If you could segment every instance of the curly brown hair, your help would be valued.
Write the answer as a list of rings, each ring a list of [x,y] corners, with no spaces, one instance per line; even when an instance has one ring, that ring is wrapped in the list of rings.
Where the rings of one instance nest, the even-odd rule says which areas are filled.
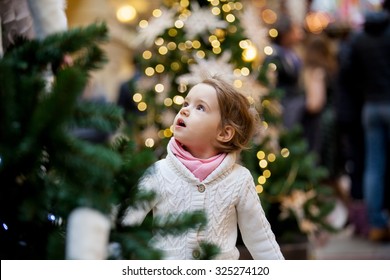
[[[256,109],[252,108],[247,98],[230,84],[217,76],[213,76],[202,81],[202,83],[212,86],[216,90],[218,103],[220,108],[221,118],[221,127],[230,126],[234,128],[234,135],[230,141],[226,142],[219,142],[219,148],[221,152],[229,152],[240,151],[249,148],[249,143],[255,132],[258,116]]]

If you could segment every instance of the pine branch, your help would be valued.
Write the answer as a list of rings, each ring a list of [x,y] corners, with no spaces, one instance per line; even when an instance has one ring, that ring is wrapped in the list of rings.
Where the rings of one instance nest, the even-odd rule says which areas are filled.
[[[113,104],[107,103],[102,103],[86,100],[81,100],[76,104],[75,109],[74,118],[70,124],[69,123],[70,127],[89,128],[93,128],[99,131],[104,132],[111,133],[115,131],[120,125],[123,118],[123,110],[117,106]]]

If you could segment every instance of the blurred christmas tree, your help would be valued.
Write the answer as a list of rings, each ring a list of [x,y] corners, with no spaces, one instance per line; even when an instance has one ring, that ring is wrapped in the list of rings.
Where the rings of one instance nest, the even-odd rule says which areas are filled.
[[[157,230],[165,234],[177,234],[189,228],[201,225],[205,222],[203,213],[188,213],[175,219],[165,218],[162,224],[157,216],[153,224],[149,219],[142,225],[125,227],[120,224],[126,207],[149,200],[154,194],[140,194],[135,186],[146,168],[156,159],[151,150],[137,147],[132,139],[121,137],[96,142],[95,134],[111,135],[116,132],[123,121],[122,110],[113,104],[93,102],[82,97],[91,71],[103,66],[106,57],[98,45],[108,39],[106,24],[94,24],[90,26],[48,36],[46,39],[29,41],[19,38],[14,46],[8,48],[0,62],[0,187],[1,259],[19,259],[90,258],[159,259],[161,254],[147,245],[153,231]],[[204,258],[208,258],[216,251],[213,246],[204,244]],[[90,244],[92,249],[83,241],[96,240],[93,235],[100,235],[101,244]],[[70,64],[62,64],[65,55],[71,55],[74,61]],[[95,229],[99,221],[105,228],[103,233]],[[117,206],[116,220],[112,215],[113,205]],[[90,130],[89,134],[80,133],[80,128]],[[69,216],[74,216],[75,224],[70,225]],[[87,226],[93,224],[95,231],[89,231]],[[80,237],[80,232],[87,233],[84,240]],[[81,224],[74,226],[82,215]],[[99,246],[102,254],[95,254]],[[110,241],[112,251],[107,250]],[[90,248],[92,252],[81,252]]]
[[[271,23],[277,16],[275,1],[263,1],[255,7],[251,1],[219,0],[178,1],[166,0],[162,7],[153,11],[153,16],[148,20],[140,20],[138,28],[138,49],[137,64],[142,75],[137,82],[137,89],[132,98],[137,102],[139,111],[146,112],[146,116],[138,122],[142,142],[145,146],[150,147],[163,154],[167,142],[172,135],[171,124],[176,113],[179,109],[190,86],[200,82],[206,75],[218,74],[231,81],[249,100],[258,110],[262,118],[262,131],[253,141],[253,149],[242,154],[242,163],[251,170],[262,202],[278,238],[290,239],[289,231],[305,236],[312,234],[320,229],[333,230],[326,219],[333,207],[331,188],[320,184],[326,176],[326,170],[316,166],[314,156],[307,152],[307,146],[299,131],[284,131],[281,122],[279,99],[282,93],[260,83],[259,70],[266,51],[271,48],[267,38],[269,30],[265,23]]]

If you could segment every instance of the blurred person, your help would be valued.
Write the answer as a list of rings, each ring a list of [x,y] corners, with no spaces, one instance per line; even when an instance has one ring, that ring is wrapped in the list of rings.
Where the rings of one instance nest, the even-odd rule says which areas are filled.
[[[367,238],[368,232],[368,221],[366,208],[363,197],[363,180],[365,161],[365,151],[363,127],[361,120],[361,115],[363,103],[363,99],[361,95],[354,94],[357,90],[349,90],[349,84],[352,84],[348,80],[345,69],[349,62],[350,41],[352,32],[350,25],[343,25],[333,28],[337,31],[337,35],[338,42],[337,59],[339,67],[336,79],[335,102],[336,120],[339,133],[340,163],[344,172],[349,180],[347,190],[348,197],[347,198],[349,214],[349,224],[353,226],[354,234]]]
[[[335,136],[334,123],[332,119],[327,120],[334,117],[329,114],[333,114],[333,103],[334,79],[336,75],[337,63],[331,47],[330,39],[325,34],[317,35],[308,35],[304,45],[302,77],[305,96],[305,113],[303,119],[303,123],[304,135],[308,142],[309,150],[315,152],[319,157],[319,163],[324,164],[331,172],[335,177],[336,170],[334,157],[336,156],[333,149],[330,154],[329,149],[324,153],[322,153],[323,149],[332,146],[335,150]],[[326,108],[328,114],[326,123],[324,119],[324,115]],[[325,144],[323,140],[326,136],[329,141]],[[321,132],[326,129],[327,134]],[[330,156],[330,161],[325,158]]]
[[[369,227],[368,238],[373,241],[390,241],[389,218],[388,213],[384,210],[385,192],[386,164],[390,141],[390,0],[384,0],[383,5],[383,10],[367,14],[364,21],[363,29],[351,38],[350,51],[348,58],[348,64],[346,68],[350,94],[359,95],[363,98],[362,118],[365,140],[365,162],[363,186],[364,198],[367,208]]]
[[[325,32],[318,34],[308,34],[303,42],[302,51],[303,64],[302,71],[302,83],[305,95],[305,113],[303,119],[303,135],[308,144],[309,151],[313,153],[317,156],[317,164],[327,169],[328,173],[327,178],[324,179],[324,183],[331,187],[337,196],[335,211],[337,211],[337,218],[333,218],[332,222],[335,228],[343,228],[348,220],[348,210],[347,206],[348,194],[343,188],[341,177],[343,173],[340,154],[339,135],[339,131],[336,119],[336,113],[334,96],[337,86],[336,81],[338,66],[334,43],[331,37]]]
[[[296,48],[303,38],[304,33],[300,25],[292,21],[292,20],[288,15],[280,14],[274,28],[278,31],[278,35],[273,39],[273,53],[265,58],[260,74],[267,72],[268,66],[273,63],[276,67],[276,82],[275,87],[283,92],[283,95],[281,99],[281,104],[283,108],[283,124],[287,130],[298,124],[302,124],[302,121],[305,109],[305,98],[300,83],[300,78],[302,67],[302,61],[297,52]]]

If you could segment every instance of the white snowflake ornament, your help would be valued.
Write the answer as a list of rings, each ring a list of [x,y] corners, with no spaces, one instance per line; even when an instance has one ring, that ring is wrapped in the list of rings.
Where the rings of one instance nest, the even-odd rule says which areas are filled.
[[[232,64],[228,63],[231,57],[231,53],[229,51],[225,51],[222,55],[216,58],[212,57],[208,59],[203,59],[196,57],[195,58],[196,63],[189,66],[190,73],[185,74],[178,77],[176,81],[178,84],[193,85],[197,84],[206,78],[215,75],[219,75],[227,81],[233,82],[236,78],[233,73],[234,68]]]
[[[157,37],[162,34],[165,30],[173,26],[174,26],[175,17],[176,11],[172,9],[168,9],[163,7],[160,9],[162,14],[158,17],[154,17],[150,19],[147,26],[143,28],[140,27],[136,30],[138,31],[138,35],[135,40],[136,40],[135,44],[140,47],[143,43],[144,47],[151,47]]]
[[[259,16],[256,9],[252,4],[248,4],[240,15],[240,19],[241,25],[244,31],[245,36],[252,42],[259,52],[263,50],[265,46],[269,45],[268,33],[268,29],[264,25]]]
[[[190,39],[194,39],[198,35],[202,34],[206,32],[212,32],[216,29],[221,28],[227,28],[227,22],[223,21],[213,14],[209,8],[200,8],[197,3],[193,3],[192,6],[193,8],[190,15],[186,20],[184,24],[184,29],[189,40]]]

